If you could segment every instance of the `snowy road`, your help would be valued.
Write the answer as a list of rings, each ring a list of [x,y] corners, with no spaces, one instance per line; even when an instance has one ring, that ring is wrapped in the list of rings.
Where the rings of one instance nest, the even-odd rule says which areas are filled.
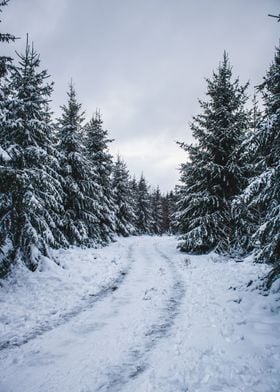
[[[248,261],[241,263],[223,260],[217,256],[187,256],[176,251],[176,239],[167,237],[141,237],[125,239],[127,272],[122,279],[116,280],[117,284],[95,299],[94,303],[86,305],[62,322],[54,323],[50,320],[45,332],[39,334],[18,347],[8,347],[0,351],[0,392],[103,392],[107,391],[142,392],[154,391],[163,392],[200,392],[221,391],[280,392],[280,328],[279,303],[277,295],[262,296],[247,283],[264,274],[266,267],[260,265],[254,266]]]

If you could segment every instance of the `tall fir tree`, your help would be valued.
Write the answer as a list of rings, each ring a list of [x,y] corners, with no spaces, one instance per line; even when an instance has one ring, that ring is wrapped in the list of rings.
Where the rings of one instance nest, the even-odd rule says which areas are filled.
[[[280,158],[280,55],[280,49],[277,48],[274,60],[267,72],[263,83],[258,87],[263,96],[264,106],[264,117],[250,141],[254,146],[253,162],[259,173],[252,178],[249,185],[242,194],[241,199],[245,203],[248,210],[254,215],[258,225],[253,236],[251,238],[251,245],[255,250],[256,260],[269,262],[274,264],[274,270],[272,274],[273,279],[280,274]]]
[[[81,104],[77,101],[76,92],[71,81],[67,94],[68,98],[67,104],[61,106],[62,114],[59,123],[59,146],[63,155],[62,164],[62,174],[65,179],[64,184],[64,192],[65,196],[64,203],[65,208],[64,221],[64,230],[70,244],[81,245],[92,245],[99,240],[98,223],[98,206],[97,200],[93,197],[99,190],[94,171],[94,169],[86,156],[86,151],[83,143],[82,126],[84,119],[84,113],[81,108]]]
[[[138,234],[151,234],[151,204],[148,186],[144,177],[142,173],[138,185],[138,190],[136,204],[136,226]]]
[[[115,216],[114,211],[115,211],[112,181],[113,161],[112,156],[109,152],[108,146],[113,140],[108,138],[108,131],[103,130],[102,124],[103,124],[100,113],[96,111],[95,115],[91,119],[86,125],[84,129],[86,139],[86,143],[88,158],[95,170],[96,174],[96,181],[100,190],[100,217],[99,221],[101,238],[103,243],[107,243],[113,239],[115,231]]]
[[[134,228],[134,234],[137,235],[137,218],[136,214],[137,212],[138,194],[138,183],[135,177],[136,176],[134,176],[129,179],[129,186],[131,198],[130,200],[132,208],[133,213],[133,217],[132,224]]]
[[[12,200],[11,185],[15,182],[16,172],[11,164],[11,157],[5,148],[4,150],[4,143],[6,148],[8,147],[4,136],[6,132],[6,128],[9,126],[10,116],[10,111],[9,109],[12,103],[12,98],[7,87],[7,81],[3,75],[0,79],[0,277],[6,274],[8,271],[13,259],[14,251],[11,226],[12,222],[10,212],[12,209]]]
[[[251,238],[259,224],[261,217],[260,210],[256,208],[249,209],[239,193],[234,199],[232,205],[232,213],[234,218],[235,238],[235,250],[238,255],[243,256],[253,249]],[[251,177],[255,177],[261,173],[262,169],[257,162],[257,148],[256,150],[258,130],[261,122],[262,116],[257,99],[255,94],[252,101],[252,109],[248,110],[249,125],[249,129],[244,140],[239,149],[240,162],[245,181],[244,182],[244,189],[249,183]]]
[[[162,196],[159,187],[158,187],[152,192],[151,197],[151,232],[154,234],[161,235],[163,232],[163,215]]]
[[[169,233],[171,234],[175,234],[177,233],[176,222],[176,216],[175,218],[176,212],[176,206],[177,198],[176,189],[175,191],[171,191],[167,194],[167,198],[169,207],[169,219],[170,223],[169,224]]]
[[[212,80],[207,79],[207,91],[208,101],[200,101],[202,113],[195,117],[191,127],[194,137],[197,141],[196,145],[179,144],[189,155],[189,161],[181,166],[181,186],[178,194],[179,198],[176,217],[178,221],[181,234],[178,246],[181,250],[194,253],[202,253],[214,250],[222,252],[228,251],[235,236],[234,219],[231,212],[231,201],[240,191],[244,185],[244,176],[239,158],[239,147],[249,126],[248,115],[244,107],[247,100],[245,93],[247,86],[240,86],[238,78],[232,81],[232,71],[226,52],[216,72],[214,72]]]
[[[1,231],[5,230],[8,235],[10,244],[9,252],[3,252],[4,256],[2,260],[4,270],[8,269],[11,259],[23,261],[29,269],[35,270],[45,256],[49,256],[49,247],[67,246],[67,242],[61,230],[62,225],[61,216],[63,212],[61,178],[58,173],[59,165],[52,142],[52,128],[46,115],[46,111],[52,91],[52,84],[47,83],[48,74],[46,70],[39,71],[40,62],[39,56],[29,44],[27,39],[25,54],[19,55],[19,65],[11,70],[10,81],[8,87],[11,93],[10,103],[4,126],[1,130],[1,138],[10,158],[8,165],[9,179],[4,190],[4,197],[9,195],[10,202],[1,206]]]
[[[132,193],[129,184],[130,179],[128,171],[126,165],[118,154],[114,167],[113,174],[113,183],[115,206],[115,229],[117,234],[123,236],[128,236],[135,233],[135,228],[134,223],[136,218],[133,207]]]

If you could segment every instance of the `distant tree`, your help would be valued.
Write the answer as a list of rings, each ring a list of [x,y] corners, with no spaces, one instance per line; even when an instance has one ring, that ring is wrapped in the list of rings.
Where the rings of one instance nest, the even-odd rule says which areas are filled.
[[[138,183],[134,175],[129,181],[129,185],[131,197],[131,204],[133,212],[133,217],[132,224],[135,229],[134,235],[135,234],[137,234],[137,219],[136,212],[137,214],[138,195]]]
[[[170,191],[167,195],[168,202],[169,206],[170,224],[169,230],[170,234],[175,234],[177,233],[176,218],[175,219],[176,212],[176,208],[177,198],[176,191]]]
[[[181,250],[194,253],[202,253],[214,250],[221,252],[228,251],[235,236],[234,219],[231,212],[231,201],[240,191],[244,185],[244,176],[239,158],[239,147],[249,126],[248,114],[244,107],[247,100],[245,93],[247,86],[240,86],[238,79],[232,81],[232,71],[226,52],[222,62],[219,66],[217,72],[213,72],[213,80],[207,79],[208,88],[207,89],[208,101],[200,101],[202,113],[195,117],[191,127],[194,137],[197,141],[196,145],[187,145],[180,143],[181,147],[189,154],[189,161],[181,166],[181,179],[182,185],[179,190],[176,216],[181,234],[179,244]]]
[[[108,131],[103,130],[102,124],[103,124],[100,113],[96,112],[89,122],[84,128],[84,131],[86,139],[87,155],[90,162],[95,171],[97,186],[98,184],[100,194],[99,198],[100,206],[99,217],[100,233],[103,243],[107,243],[113,239],[115,231],[115,217],[114,213],[115,209],[112,181],[113,161],[112,156],[109,152],[108,145],[114,140],[108,138]]]
[[[163,215],[162,224],[162,232],[165,233],[169,233],[170,231],[171,223],[170,208],[168,194],[162,197],[162,217]]]
[[[125,164],[118,154],[117,160],[114,166],[113,175],[113,184],[115,204],[115,229],[117,234],[123,236],[127,236],[135,233],[135,228],[134,224],[136,217],[133,208],[132,195],[131,190],[129,184],[129,173]]]
[[[152,192],[151,197],[151,233],[159,235],[163,233],[163,215],[162,196],[159,187],[158,187]]]
[[[140,234],[151,234],[151,206],[148,186],[144,177],[142,173],[138,185],[138,190],[136,208],[136,222],[137,232]]]

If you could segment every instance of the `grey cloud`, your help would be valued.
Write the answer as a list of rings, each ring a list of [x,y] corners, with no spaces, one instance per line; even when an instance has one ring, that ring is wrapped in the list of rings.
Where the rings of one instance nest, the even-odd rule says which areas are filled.
[[[35,46],[41,54],[42,65],[48,69],[55,82],[55,89],[53,106],[56,112],[64,101],[68,82],[73,77],[80,99],[90,116],[97,106],[103,113],[105,126],[116,140],[113,147],[114,152],[119,151],[126,160],[131,171],[140,174],[142,169],[151,183],[158,184],[165,190],[172,188],[178,179],[177,166],[185,157],[175,144],[174,140],[192,140],[188,124],[194,114],[200,110],[196,99],[204,96],[206,86],[204,78],[209,77],[220,61],[224,48],[228,51],[235,75],[240,75],[242,82],[251,79],[252,85],[258,84],[272,59],[274,48],[279,38],[279,24],[267,17],[268,13],[279,13],[279,0],[140,0],[84,0],[79,2],[72,0],[12,0],[3,15],[3,29],[23,37],[28,30]],[[15,48],[24,48],[24,39],[16,43]]]

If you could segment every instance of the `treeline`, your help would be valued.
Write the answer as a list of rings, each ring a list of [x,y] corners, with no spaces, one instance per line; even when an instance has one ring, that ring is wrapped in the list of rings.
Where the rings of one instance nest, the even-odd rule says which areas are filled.
[[[39,56],[27,40],[25,52],[19,55],[17,64],[6,57],[1,57],[0,101],[0,276],[6,275],[13,263],[23,263],[33,272],[45,257],[50,257],[50,249],[71,246],[95,246],[107,244],[117,235],[123,236],[145,234],[159,234],[172,231],[170,216],[175,207],[173,193],[163,196],[158,188],[152,190],[142,175],[139,181],[131,177],[125,163],[119,156],[114,163],[108,147],[113,140],[109,138],[107,131],[103,129],[100,113],[96,111],[90,120],[85,125],[82,105],[78,102],[73,84],[70,84],[66,102],[61,108],[61,117],[55,121],[50,110],[50,104],[53,85],[46,70],[41,70]],[[15,40],[12,35],[0,35],[0,41]],[[7,1],[0,3],[0,7],[7,4]]]
[[[193,119],[191,127],[196,143],[191,145],[179,143],[188,155],[188,161],[181,166],[181,185],[177,188],[178,200],[176,217],[181,234],[179,244],[181,250],[197,254],[212,251],[235,256],[253,253],[256,261],[273,263],[274,268],[269,280],[269,285],[280,273],[280,51],[277,47],[274,59],[264,77],[263,81],[256,89],[261,106],[254,97],[253,104],[249,105],[247,92],[248,84],[241,85],[238,78],[233,80],[231,67],[226,53],[216,72],[213,73],[212,79],[207,79],[207,100],[200,101],[201,113]]]

